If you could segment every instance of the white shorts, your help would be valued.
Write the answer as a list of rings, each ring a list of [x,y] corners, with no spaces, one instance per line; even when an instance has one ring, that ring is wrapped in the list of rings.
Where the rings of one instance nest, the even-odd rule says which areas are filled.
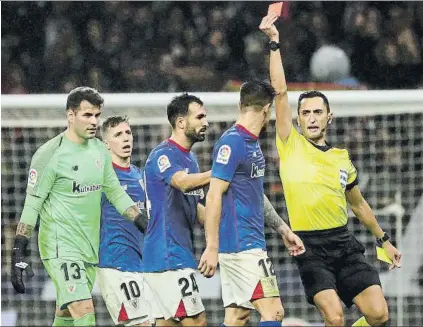
[[[250,300],[272,297],[279,297],[279,291],[277,281],[272,263],[266,252],[261,249],[253,249],[236,253],[219,253],[219,258],[222,292],[222,297],[225,308],[234,304],[249,309],[255,309]]]
[[[110,315],[116,325],[123,324],[126,326],[132,326],[136,324],[141,324],[149,319],[149,307],[145,296],[150,296],[148,286],[144,282],[143,274],[136,272],[126,272],[115,269],[107,268],[99,268],[97,274],[97,280],[101,293]]]
[[[144,273],[145,282],[149,284],[153,298],[148,300],[150,301],[150,315],[154,318],[174,319],[179,320],[186,317],[191,317],[205,311],[195,277],[195,270],[190,268],[177,270],[154,273]]]

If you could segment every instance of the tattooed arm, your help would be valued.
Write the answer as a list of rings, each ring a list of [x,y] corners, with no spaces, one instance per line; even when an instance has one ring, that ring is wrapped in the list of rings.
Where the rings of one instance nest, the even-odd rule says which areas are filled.
[[[22,223],[24,222],[19,222],[18,227],[17,225],[16,235],[20,235],[25,237],[29,239],[31,236],[33,229],[34,231],[34,226],[28,224]]]
[[[268,196],[264,195],[264,215],[265,223],[271,228],[275,231],[282,236],[290,232],[291,231],[289,227],[281,217],[279,216],[267,197]]]
[[[266,196],[264,195],[264,218],[267,225],[280,234],[282,238],[284,243],[287,248],[290,255],[295,256],[299,255],[305,252],[304,244],[298,236],[292,232],[290,228],[278,214]]]
[[[144,234],[147,228],[149,219],[148,218],[147,211],[143,209],[139,209],[136,205],[131,205],[122,215],[131,220],[132,220],[139,230]]]

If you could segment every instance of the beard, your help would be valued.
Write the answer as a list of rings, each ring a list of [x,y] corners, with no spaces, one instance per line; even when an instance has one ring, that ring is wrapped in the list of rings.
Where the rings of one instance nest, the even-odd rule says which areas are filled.
[[[190,128],[190,126],[185,133],[185,135],[189,141],[193,144],[197,142],[201,142],[205,140],[205,134],[200,134],[200,131],[202,132],[203,130],[202,128],[198,133],[194,128]]]

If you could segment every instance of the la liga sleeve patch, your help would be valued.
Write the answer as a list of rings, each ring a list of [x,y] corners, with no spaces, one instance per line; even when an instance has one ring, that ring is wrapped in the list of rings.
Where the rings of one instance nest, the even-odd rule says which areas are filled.
[[[219,148],[216,160],[216,162],[222,164],[226,165],[229,161],[231,154],[231,148],[230,146],[225,144],[226,145],[223,145]]]

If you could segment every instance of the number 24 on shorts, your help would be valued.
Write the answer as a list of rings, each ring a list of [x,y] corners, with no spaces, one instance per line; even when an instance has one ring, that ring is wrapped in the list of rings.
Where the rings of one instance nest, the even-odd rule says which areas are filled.
[[[189,276],[189,277],[190,281],[188,279],[184,277],[183,277],[178,280],[178,283],[181,287],[182,285],[181,291],[182,297],[184,297],[191,296],[193,292],[199,292],[199,289],[195,279],[195,274],[193,273],[192,272]],[[188,291],[188,290],[190,287],[190,282],[191,281],[192,287],[192,291]]]

